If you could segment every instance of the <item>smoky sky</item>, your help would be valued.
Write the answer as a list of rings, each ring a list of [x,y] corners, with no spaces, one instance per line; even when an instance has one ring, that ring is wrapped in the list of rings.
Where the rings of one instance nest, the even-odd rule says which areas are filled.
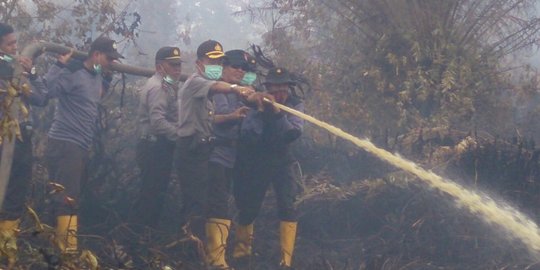
[[[222,42],[225,50],[240,49],[247,49],[251,43],[260,44],[264,27],[251,21],[248,15],[234,15],[248,4],[253,4],[258,1],[229,0],[223,1],[214,0],[206,1],[189,0],[185,1],[165,0],[141,0],[133,3],[129,8],[130,12],[138,12],[142,16],[139,36],[136,40],[136,44],[126,44],[125,51],[137,59],[128,59],[127,62],[136,64],[151,63],[151,56],[162,46],[178,46],[183,51],[195,51],[198,45],[209,38]]]

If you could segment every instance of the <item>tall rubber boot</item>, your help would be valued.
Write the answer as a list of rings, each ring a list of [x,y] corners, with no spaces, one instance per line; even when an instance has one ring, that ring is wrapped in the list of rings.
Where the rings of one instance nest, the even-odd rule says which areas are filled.
[[[57,216],[57,224],[55,236],[56,243],[58,247],[62,253],[76,253],[78,250],[77,243],[77,239],[78,217],[75,215],[66,215],[62,216]]]
[[[0,253],[1,257],[7,257],[8,266],[9,268],[13,267],[17,259],[17,247],[16,238],[19,231],[18,229],[20,222],[19,218],[16,220],[4,220],[0,221],[0,240],[1,244],[0,249]]]
[[[235,246],[233,250],[233,258],[237,259],[243,257],[252,256],[252,245],[254,228],[253,223],[248,225],[238,225],[235,230]]]
[[[225,255],[227,239],[229,234],[230,224],[231,226],[231,220],[212,218],[207,220],[205,227],[207,240],[206,251],[206,262],[210,269],[230,269],[225,259]]]
[[[280,221],[280,236],[281,252],[282,256],[280,264],[281,267],[287,268],[291,267],[292,258],[294,249],[296,235],[297,227],[297,222],[292,222]]]

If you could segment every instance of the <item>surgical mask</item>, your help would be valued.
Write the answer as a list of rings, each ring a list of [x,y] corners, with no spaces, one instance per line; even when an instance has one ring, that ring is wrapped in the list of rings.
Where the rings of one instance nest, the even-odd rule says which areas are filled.
[[[205,65],[204,68],[204,73],[206,78],[212,80],[217,80],[221,78],[222,74],[223,67],[219,65]]]
[[[243,77],[240,83],[243,85],[252,85],[255,81],[257,77],[257,74],[253,72],[246,72]]]
[[[177,83],[177,81],[173,79],[170,75],[167,75],[163,77],[163,81],[164,81],[168,84],[173,85]]]
[[[2,60],[6,62],[11,63],[14,59],[14,58],[6,54],[2,55],[0,55],[0,60]]]
[[[93,67],[94,71],[98,74],[101,74],[102,72],[102,66],[99,64],[94,64]]]

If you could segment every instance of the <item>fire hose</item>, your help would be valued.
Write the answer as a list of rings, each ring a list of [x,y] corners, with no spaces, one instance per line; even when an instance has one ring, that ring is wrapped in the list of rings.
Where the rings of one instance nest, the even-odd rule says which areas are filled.
[[[16,137],[14,136],[10,137],[6,135],[3,139],[2,148],[2,152],[0,160],[0,210],[2,207],[11,171]],[[65,54],[73,51],[72,57],[79,60],[83,60],[87,58],[88,54],[85,52],[73,49],[69,47],[53,43],[41,41],[37,41],[27,46],[22,50],[21,55],[22,56],[34,59],[45,52],[49,52],[59,54]],[[114,62],[111,67],[112,70],[117,72],[139,76],[150,77],[155,73],[154,69],[145,68]],[[11,103],[9,110],[11,115],[14,116],[18,115],[18,107],[17,109],[18,99]],[[16,68],[14,77],[21,77],[22,70]],[[188,76],[184,74],[180,77],[180,81],[185,81]],[[16,127],[11,127],[10,134],[15,134],[14,129]]]

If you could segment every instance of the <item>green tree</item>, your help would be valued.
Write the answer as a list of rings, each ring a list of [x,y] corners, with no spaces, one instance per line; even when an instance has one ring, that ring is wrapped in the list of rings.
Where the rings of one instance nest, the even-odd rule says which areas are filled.
[[[385,0],[335,1],[331,0],[275,0],[250,10],[264,11],[265,16],[255,16],[266,21],[270,13],[275,21],[267,34],[266,44],[275,55],[278,62],[310,75],[316,86],[313,96],[315,101],[310,110],[355,132],[373,136],[389,132],[393,134],[405,132],[413,128],[439,126],[471,130],[477,128],[492,132],[502,133],[512,129],[511,102],[505,95],[512,86],[507,78],[508,57],[530,47],[538,42],[540,22],[535,13],[534,0],[493,1],[489,0],[423,1]],[[335,116],[328,116],[329,110]]]

